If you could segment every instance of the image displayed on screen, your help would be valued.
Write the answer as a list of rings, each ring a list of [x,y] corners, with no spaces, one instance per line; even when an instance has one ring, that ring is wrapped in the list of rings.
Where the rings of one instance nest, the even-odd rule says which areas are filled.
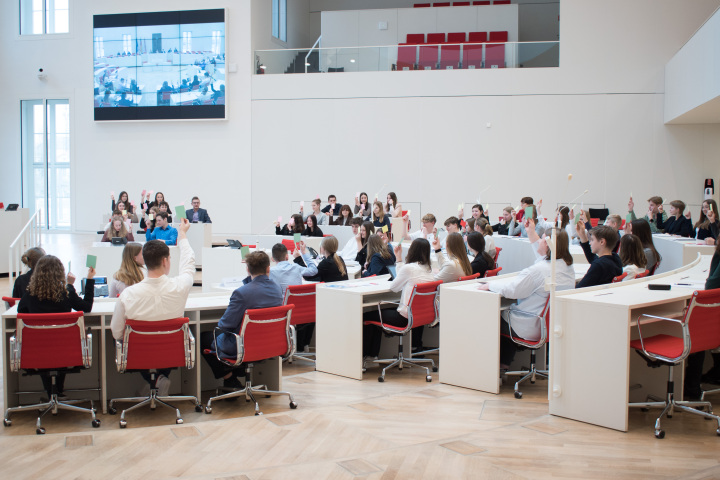
[[[202,119],[207,118],[225,118],[226,73],[225,52],[225,11],[222,9],[103,15],[94,15],[94,120]]]

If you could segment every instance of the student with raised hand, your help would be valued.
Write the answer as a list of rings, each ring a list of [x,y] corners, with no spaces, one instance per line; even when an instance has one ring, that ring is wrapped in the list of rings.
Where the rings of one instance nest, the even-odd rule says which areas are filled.
[[[358,217],[352,217],[350,224],[353,234],[339,254],[346,263],[350,261],[355,261],[358,252],[358,248],[362,246],[362,239],[358,238],[360,234],[360,227],[364,221]]]
[[[122,203],[126,205],[127,210],[130,214],[134,212],[134,206],[130,203],[128,195],[126,191],[121,191],[118,199],[118,203],[122,202]],[[111,211],[113,211],[116,209],[123,210],[117,207],[116,202],[114,195],[111,195],[112,204]]]
[[[332,224],[336,225],[345,226],[351,226],[351,220],[354,218],[350,206],[346,204],[341,207],[340,211],[340,215]]]
[[[332,194],[328,196],[328,205],[321,210],[324,215],[331,216],[336,216],[340,214],[340,209],[342,205],[337,203],[335,195]]]
[[[424,238],[430,242],[432,242],[437,237],[436,218],[433,214],[429,213],[420,218],[422,226],[420,230],[410,233],[408,227],[409,219],[407,215],[402,218],[405,223],[405,231],[406,233],[404,239],[412,241],[418,238]]]
[[[165,198],[163,193],[161,192],[157,192],[154,197],[154,201],[149,204],[148,208],[155,206],[159,207],[161,202],[165,202]]]
[[[323,232],[317,225],[317,217],[313,214],[307,216],[306,227],[302,233],[303,236],[319,237],[323,237]]]
[[[297,214],[293,214],[287,223],[281,229],[280,224],[281,223],[276,221],[275,224],[276,235],[292,236],[296,233],[302,234],[305,227],[302,215]]]
[[[485,246],[485,252],[489,254],[493,259],[496,254],[496,248],[493,237],[493,231],[486,218],[480,218],[476,223],[477,226],[479,224],[480,233],[484,234]]]
[[[373,205],[373,212],[372,217],[365,218],[366,221],[372,221],[375,228],[379,229],[386,225],[389,229],[391,228],[390,215],[386,214],[382,202],[376,201]]]
[[[460,277],[472,274],[472,270],[463,238],[458,232],[448,234],[446,239],[447,257],[442,253],[440,241],[437,238],[433,239],[432,246],[436,254],[440,268],[438,273],[434,275],[435,280],[441,280],[445,283],[456,282]]]
[[[644,219],[636,219],[629,223],[626,223],[626,234],[632,234],[638,237],[643,245],[644,252],[647,260],[646,268],[652,272],[656,265],[661,261],[661,257],[659,253],[656,249],[653,242],[652,237],[650,224]]]
[[[127,287],[141,282],[146,277],[146,272],[142,251],[142,246],[138,243],[127,243],[124,248],[120,267],[118,271],[114,273],[109,282],[109,298],[117,298]]]
[[[320,248],[320,254],[325,258],[317,265],[317,274],[310,276],[304,276],[305,280],[320,282],[332,282],[348,280],[347,270],[343,259],[337,254],[338,246],[338,241],[336,237],[330,236],[323,239]]]
[[[386,243],[381,236],[377,235],[371,235],[368,241],[367,250],[369,259],[362,273],[362,277],[367,277],[375,275],[383,275],[391,273],[388,267],[394,265],[396,261],[396,257],[391,246]]]
[[[650,227],[651,233],[661,233],[665,222],[667,218],[667,214],[663,209],[662,203],[663,203],[662,197],[658,196],[653,196],[648,199],[648,213],[643,217],[648,223]],[[637,218],[634,212],[634,203],[631,196],[628,205],[628,212],[631,216],[631,220],[636,220]]]
[[[367,193],[361,192],[358,197],[356,197],[355,201],[354,214],[363,218],[371,215],[371,209],[370,204]]]
[[[542,236],[546,229],[551,228],[553,225],[543,219],[538,220],[538,215],[537,208],[532,204],[523,204],[522,213],[525,220],[527,210],[532,208],[532,218],[535,228],[535,229],[539,236]],[[512,226],[508,230],[508,235],[513,236],[518,235],[523,238],[529,237],[525,228],[525,222],[514,222]]]
[[[628,273],[624,280],[633,280],[638,274],[643,273],[646,269],[647,262],[642,243],[636,235],[629,234],[623,236],[620,242],[620,250],[619,254],[623,267],[623,273]]]
[[[473,218],[477,221],[481,218],[488,220],[488,218],[485,213],[482,205],[478,203],[471,207],[471,218]],[[458,219],[462,222],[464,215],[464,209],[460,207],[458,214]]]
[[[301,205],[300,209],[300,213],[302,217],[304,223],[310,215],[315,215],[318,223],[318,225],[328,225],[331,223],[330,216],[324,214],[320,208],[321,201],[318,197],[318,199],[314,199],[311,203],[312,213],[308,215],[304,215],[304,209]]]
[[[118,210],[123,219],[127,223],[138,223],[138,219],[137,215],[127,208],[132,208],[132,206],[128,205],[123,202],[119,201],[117,204],[117,209],[113,213]]]
[[[402,292],[398,308],[389,307],[382,309],[382,318],[384,323],[399,327],[407,327],[408,319],[407,305],[415,285],[434,281],[430,257],[430,243],[424,238],[416,238],[411,244],[404,262],[403,261],[401,243],[395,246],[394,253],[398,262],[396,266],[396,277],[390,284],[390,289],[394,292]],[[363,356],[372,358],[378,356],[380,349],[382,337],[382,328],[372,325],[365,325],[363,332]],[[421,342],[422,336],[421,328],[415,328],[412,334],[412,350],[422,350]],[[379,312],[376,309],[363,313],[363,321],[380,321]]]
[[[357,252],[355,260],[362,267],[367,261],[367,246],[370,236],[374,234],[375,230],[374,225],[370,221],[365,221],[360,226],[355,238],[357,246]]]
[[[288,286],[302,284],[303,275],[312,276],[317,274],[318,270],[310,255],[307,251],[305,243],[301,241],[296,244],[296,249],[292,253],[293,261],[290,261],[288,248],[283,244],[279,242],[272,247],[272,259],[275,264],[270,270],[270,279],[276,282],[281,288],[284,295]],[[298,258],[302,258],[305,264],[305,267],[299,263]]]
[[[487,270],[491,270],[496,268],[493,258],[485,251],[485,237],[481,233],[472,231],[467,235],[466,240],[468,248],[474,256],[474,260],[470,263],[472,274],[480,273],[480,277],[484,277]]]
[[[498,233],[500,235],[509,235],[509,230],[510,226],[516,222],[513,208],[509,206],[503,209],[503,216],[502,220],[498,223],[492,226],[493,231]]]
[[[159,240],[170,246],[177,244],[178,234],[178,230],[170,225],[168,219],[168,213],[160,211],[156,217],[156,227],[151,231],[146,231],[146,239],[148,242],[152,240]]]
[[[686,207],[685,203],[679,200],[670,201],[669,214],[663,225],[664,233],[674,235],[678,235],[684,237],[690,237],[693,233],[693,227],[690,218],[690,213],[688,209],[687,217],[683,215]]]
[[[163,212],[167,213],[168,217],[168,222],[171,223],[173,222],[173,218],[171,213],[169,204],[165,201],[162,201],[158,206],[159,213]],[[178,219],[178,222],[182,222],[182,219]]]
[[[130,242],[134,241],[134,238],[132,232],[128,230],[128,228],[126,224],[121,216],[114,216],[111,221],[110,225],[105,231],[101,240],[101,242],[111,242],[113,238],[125,238]]]
[[[440,241],[441,247],[444,252],[446,249],[446,244],[447,238],[450,233],[462,233],[459,219],[453,216],[448,218],[444,223],[445,229],[448,234],[443,237]]]
[[[41,247],[32,247],[23,254],[21,258],[22,263],[28,267],[28,271],[18,276],[15,280],[13,287],[12,298],[21,299],[25,293],[32,277],[35,266],[40,258],[44,256],[46,253]]]
[[[572,244],[573,239],[577,237],[577,233],[574,227],[573,222],[574,218],[570,218],[574,214],[567,206],[562,206],[558,209],[555,221],[557,225],[559,222],[559,227],[566,231]]]
[[[526,196],[521,198],[520,203],[520,210],[515,213],[515,219],[519,222],[524,219],[524,211],[527,206],[534,206],[534,202],[533,197]]]
[[[397,197],[394,192],[389,192],[387,195],[386,204],[384,208],[385,212],[391,217],[397,218],[402,216],[402,205],[398,203]]]
[[[613,251],[617,254],[620,247],[620,240],[622,236],[620,232],[622,225],[622,218],[616,214],[606,216],[605,226],[611,227],[617,232],[618,238],[618,243]]]
[[[577,229],[581,242],[580,244],[590,265],[590,267],[581,281],[577,284],[576,288],[580,288],[611,283],[614,277],[621,275],[623,272],[623,265],[619,256],[613,250],[617,241],[617,234],[612,228],[604,226],[599,226],[592,229],[588,232],[582,222],[578,222]]]
[[[694,226],[695,230],[695,238],[698,240],[704,240],[706,244],[713,245],[717,243],[718,236],[720,233],[720,223],[718,216],[717,203],[712,199],[705,199],[702,205],[700,217]]]

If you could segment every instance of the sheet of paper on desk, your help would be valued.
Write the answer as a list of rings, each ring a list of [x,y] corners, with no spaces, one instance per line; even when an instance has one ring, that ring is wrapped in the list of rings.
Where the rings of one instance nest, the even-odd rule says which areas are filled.
[[[221,285],[221,286],[225,287],[229,287],[236,288],[243,286],[243,277],[229,277],[227,278],[223,278]]]

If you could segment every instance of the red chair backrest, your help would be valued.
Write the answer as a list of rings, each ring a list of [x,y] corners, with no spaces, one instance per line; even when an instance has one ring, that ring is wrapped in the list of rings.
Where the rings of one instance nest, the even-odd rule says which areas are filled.
[[[470,5],[470,1],[462,1],[458,2],[453,2],[453,6],[468,6]]]
[[[611,283],[617,283],[621,282],[627,277],[628,273],[626,272],[625,272],[620,275],[613,278]]]
[[[694,292],[684,320],[689,330],[691,345],[691,353],[714,349],[720,346],[720,306],[720,288],[715,289]]]
[[[433,7],[448,7],[450,6],[450,2],[441,2],[437,3],[433,3]]]
[[[597,227],[599,223],[599,219],[597,218],[591,218],[590,221],[592,227]]]
[[[407,34],[406,38],[407,40],[406,44],[420,44],[425,43],[425,34]]]
[[[439,286],[443,281],[435,281],[433,282],[422,283],[414,285],[408,304],[408,316],[409,322],[412,322],[412,328],[427,325],[433,323],[438,315],[436,298],[437,298]]]
[[[414,4],[414,8],[424,8],[429,7],[432,5],[429,3],[417,3],[419,4]]]
[[[488,278],[497,276],[498,274],[502,269],[502,267],[498,267],[496,268],[491,270],[487,270],[485,274],[485,278]]]
[[[479,278],[480,274],[479,273],[475,273],[475,274],[467,276],[460,277],[458,281],[465,281],[472,280],[478,278]]]
[[[427,42],[425,43],[432,44],[440,44],[445,42],[446,37],[445,33],[428,33],[427,36]]]
[[[487,41],[487,32],[469,32],[468,39],[469,42],[474,43],[482,43]]]
[[[294,240],[286,239],[282,239],[282,244],[290,251],[294,251],[296,247]]]
[[[493,31],[489,32],[489,42],[502,43],[504,43],[508,41],[508,32],[506,31]]]
[[[17,338],[21,346],[20,369],[45,369],[84,366],[82,344],[85,335],[84,326],[83,312],[68,312],[66,313],[38,314],[18,314]]]
[[[473,6],[484,6],[489,5],[491,4],[490,0],[476,0],[472,2]]]
[[[456,44],[460,43],[464,43],[466,40],[466,33],[464,32],[453,32],[447,34],[447,43]]]
[[[125,328],[124,341],[126,352],[126,370],[145,369],[157,369],[186,367],[186,333],[188,334],[189,317],[183,317],[159,321],[150,321],[127,319]]]
[[[496,253],[494,259],[494,263],[497,265],[498,258],[500,253],[502,250],[502,248],[500,247],[496,247]]]
[[[315,323],[316,319],[316,291],[317,283],[310,283],[312,284],[290,285],[285,292],[284,305],[294,304],[295,308],[292,310],[291,325],[297,325],[311,323]]]
[[[7,303],[9,308],[14,306],[16,302],[17,302],[21,299],[17,298],[7,297],[2,297],[2,300]]]
[[[246,310],[240,334],[244,350],[242,362],[252,362],[285,355],[290,351],[292,341],[289,328],[292,311],[296,305],[290,304],[281,306],[261,309],[252,309]]]
[[[650,273],[650,271],[646,269],[645,271],[636,275],[635,279],[647,277]]]
[[[506,5],[511,4],[511,0],[495,0],[493,3],[493,5]]]

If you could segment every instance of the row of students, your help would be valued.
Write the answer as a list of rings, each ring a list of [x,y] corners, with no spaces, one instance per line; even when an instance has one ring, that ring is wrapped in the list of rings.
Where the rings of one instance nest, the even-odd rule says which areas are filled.
[[[284,226],[280,227],[280,221],[275,222],[275,230],[276,235],[291,236],[298,233],[304,236],[322,237],[323,233],[318,224],[319,221],[316,215],[311,214],[304,220],[301,214],[294,214]]]

